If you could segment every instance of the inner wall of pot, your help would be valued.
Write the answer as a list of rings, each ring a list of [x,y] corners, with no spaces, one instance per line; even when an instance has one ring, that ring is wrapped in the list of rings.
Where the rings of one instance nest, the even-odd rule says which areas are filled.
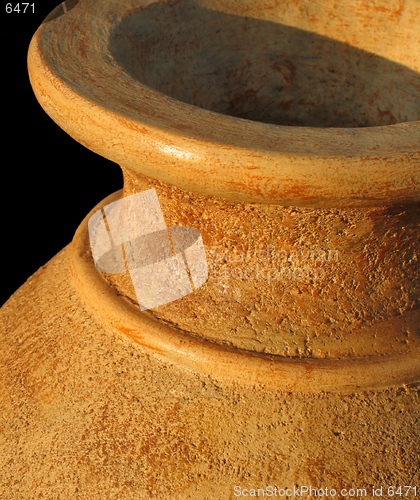
[[[110,39],[110,50],[117,62],[133,77],[150,87],[178,100],[212,111],[240,118],[280,125],[323,127],[355,127],[382,126],[403,122],[420,120],[420,74],[404,65],[326,36],[272,21],[212,10],[188,1],[173,4],[157,3],[131,13],[116,26]]]

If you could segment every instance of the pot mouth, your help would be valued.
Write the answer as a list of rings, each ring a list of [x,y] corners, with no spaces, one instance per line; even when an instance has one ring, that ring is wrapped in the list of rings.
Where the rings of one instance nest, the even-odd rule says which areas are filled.
[[[420,74],[409,67],[382,56],[326,36],[297,27],[262,19],[233,14],[204,7],[190,0],[171,4],[155,3],[128,13],[116,24],[109,37],[109,49],[116,62],[136,80],[169,97],[206,110],[244,119],[276,125],[333,128],[351,128],[384,126],[420,120]]]
[[[125,4],[112,0],[81,0],[69,12],[42,25],[34,36],[28,55],[28,67],[35,94],[47,113],[70,135],[93,151],[127,168],[193,192],[247,202],[319,207],[364,207],[420,201],[420,64],[413,55],[411,66],[319,33],[289,23],[262,19],[269,11],[259,2],[248,5],[249,14],[232,2],[227,2],[224,13],[213,1],[195,2],[190,0],[151,2],[140,0]],[[406,22],[400,29],[406,29],[406,40],[415,40],[412,24]],[[371,67],[376,71],[376,80],[389,77],[391,84],[376,85]],[[416,10],[415,3],[407,0],[407,10]]]

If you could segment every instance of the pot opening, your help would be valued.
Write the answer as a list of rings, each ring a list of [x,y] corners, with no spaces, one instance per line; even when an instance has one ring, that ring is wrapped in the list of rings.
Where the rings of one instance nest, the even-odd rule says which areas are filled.
[[[129,74],[146,85],[171,97],[204,109],[240,118],[280,125],[322,127],[360,127],[381,126],[420,120],[420,74],[405,66],[374,54],[321,35],[270,21],[233,15],[201,7],[191,2],[178,2],[173,5],[158,3],[130,13],[114,29],[109,42],[109,47],[116,61]]]

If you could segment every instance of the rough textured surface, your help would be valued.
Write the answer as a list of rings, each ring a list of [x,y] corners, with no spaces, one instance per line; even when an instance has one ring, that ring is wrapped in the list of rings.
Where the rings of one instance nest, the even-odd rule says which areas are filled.
[[[201,336],[194,333],[195,322],[191,319],[192,331],[185,330],[162,319],[157,309],[141,312],[138,303],[130,296],[129,283],[126,275],[117,281],[98,271],[93,261],[89,239],[88,222],[93,214],[108,204],[120,199],[123,194],[121,190],[107,197],[91,211],[80,225],[73,239],[71,258],[72,274],[86,306],[91,307],[109,326],[132,338],[136,342],[152,350],[159,358],[187,367],[197,372],[203,372],[222,381],[246,383],[250,385],[260,384],[268,388],[289,391],[318,393],[322,391],[344,393],[365,390],[377,390],[419,382],[419,353],[415,345],[405,351],[393,348],[392,336],[402,331],[411,339],[411,333],[417,330],[415,313],[404,315],[387,323],[380,323],[373,326],[377,338],[372,337],[372,331],[362,329],[353,334],[353,342],[359,346],[372,342],[372,355],[356,355],[348,356],[336,352],[323,358],[312,353],[281,356],[255,350],[249,350],[232,346],[230,341],[221,337],[217,339],[210,333],[203,331]],[[178,312],[177,323],[182,320],[182,306],[170,310]],[[345,335],[336,340],[336,344],[345,343]],[[205,294],[202,299],[205,306],[207,298]],[[230,333],[227,328],[225,333],[228,338]],[[241,317],[237,315],[236,320],[240,321]],[[197,295],[197,290],[190,295]],[[276,335],[281,338],[281,331]],[[185,297],[177,302],[182,303]],[[321,336],[320,342],[325,341]]]
[[[420,269],[417,254],[420,207],[416,205],[370,209],[329,209],[287,208],[269,205],[240,203],[184,192],[173,186],[124,170],[124,196],[148,189],[155,188],[168,226],[196,226],[201,232],[207,255],[209,278],[205,285],[183,299],[153,309],[149,314],[199,337],[249,350],[285,356],[335,358],[415,352],[420,348]],[[136,303],[137,299],[129,275],[110,275],[103,275],[117,289]]]
[[[68,246],[22,286],[3,307],[0,313],[0,381],[0,495],[3,500],[119,499],[210,500],[233,499],[232,486],[248,487],[304,484],[334,488],[394,484],[414,484],[418,478],[419,464],[418,451],[420,408],[418,387],[404,387],[352,395],[288,393],[219,382],[204,374],[195,373],[158,360],[154,355],[115,330],[105,328],[102,319],[89,310],[71,281]]]

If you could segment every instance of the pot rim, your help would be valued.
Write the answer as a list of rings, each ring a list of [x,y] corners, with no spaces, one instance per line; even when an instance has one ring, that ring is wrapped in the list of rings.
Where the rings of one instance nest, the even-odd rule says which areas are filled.
[[[110,51],[108,43],[115,27],[129,12],[149,5],[149,0],[138,0],[135,5],[119,3],[115,0],[81,0],[71,11],[40,26],[31,41],[28,53],[28,69],[32,87],[40,104],[56,123],[75,139],[93,151],[132,170],[198,194],[218,196],[240,202],[263,203],[320,208],[341,207],[369,207],[420,201],[420,121],[384,126],[356,128],[327,128],[280,126],[238,118],[203,109],[177,100],[152,89],[129,75],[115,60]]]

